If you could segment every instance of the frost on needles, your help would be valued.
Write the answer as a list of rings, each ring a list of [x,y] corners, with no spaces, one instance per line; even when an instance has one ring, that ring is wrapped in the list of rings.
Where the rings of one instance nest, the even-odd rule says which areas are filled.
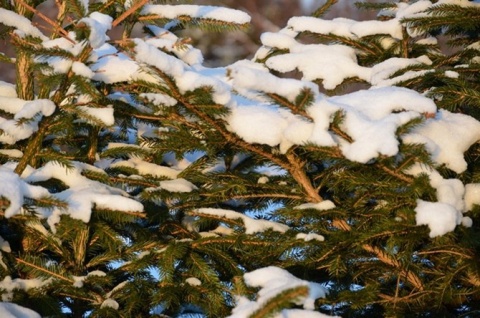
[[[306,317],[469,316],[480,310],[479,231],[480,191],[480,2],[467,0],[399,1],[384,3],[359,3],[360,8],[377,11],[376,20],[360,21],[339,17],[327,21],[321,16],[337,2],[328,0],[309,16],[292,17],[280,31],[263,33],[254,58],[215,68],[205,66],[203,53],[184,37],[193,28],[217,32],[245,30],[250,22],[249,14],[225,7],[166,1],[55,1],[57,16],[48,18],[40,12],[44,1],[6,1],[0,11],[1,30],[15,49],[15,58],[0,53],[0,61],[13,64],[17,72],[15,83],[0,82],[0,317],[188,317]],[[121,37],[113,37],[112,29],[121,29]]]

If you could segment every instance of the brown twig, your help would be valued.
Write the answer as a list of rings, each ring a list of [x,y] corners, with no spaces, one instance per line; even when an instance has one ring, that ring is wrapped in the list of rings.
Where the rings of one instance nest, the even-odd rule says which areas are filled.
[[[68,36],[68,32],[65,30],[54,21],[49,18],[39,11],[26,3],[22,0],[17,0],[17,3],[21,5],[31,12],[35,14],[44,21],[48,24],[52,26],[56,32],[58,31],[62,37],[66,39],[70,42],[74,44],[76,44],[77,43]]]
[[[132,6],[126,11],[116,19],[114,21],[113,20],[112,27],[116,27],[117,26],[129,16],[132,14],[137,10],[148,2],[148,0],[140,0],[140,1],[136,3]]]

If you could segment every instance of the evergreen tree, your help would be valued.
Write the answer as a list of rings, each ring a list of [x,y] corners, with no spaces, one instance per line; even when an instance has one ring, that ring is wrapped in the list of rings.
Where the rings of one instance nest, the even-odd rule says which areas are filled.
[[[467,0],[401,1],[358,5],[379,12],[377,21],[321,20],[321,16],[337,1],[329,0],[308,17],[293,17],[280,32],[263,34],[255,59],[213,69],[204,67],[202,53],[175,32],[191,28],[225,32],[246,28],[251,18],[239,10],[166,1],[55,1],[58,11],[54,19],[39,12],[44,1],[2,1],[0,21],[15,50],[15,59],[0,54],[0,60],[16,64],[16,84],[0,82],[0,190],[1,204],[0,231],[0,313],[34,317],[98,317],[315,317],[474,316],[480,312],[480,225],[480,2]],[[121,38],[109,38],[111,28],[120,29]]]

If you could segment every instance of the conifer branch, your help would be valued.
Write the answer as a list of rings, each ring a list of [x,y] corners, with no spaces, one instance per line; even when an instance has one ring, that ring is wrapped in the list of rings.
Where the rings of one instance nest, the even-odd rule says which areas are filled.
[[[390,175],[409,184],[410,184],[415,180],[413,179],[415,178],[409,177],[406,175],[397,171],[395,171],[382,164],[377,164],[379,167],[381,169]],[[398,170],[400,169],[395,169]]]
[[[324,15],[332,6],[338,2],[338,0],[327,0],[324,4],[315,10],[311,15],[318,18]]]
[[[244,194],[232,195],[228,197],[231,199],[240,199],[271,198],[287,199],[296,200],[301,200],[304,198],[303,196],[287,194],[285,193],[255,193],[251,194]],[[211,193],[205,193],[200,195],[200,196],[205,197],[217,197],[216,193],[209,194]]]
[[[60,33],[63,38],[74,44],[76,44],[77,43],[68,36],[68,32],[64,29],[58,24],[57,23],[46,16],[41,12],[31,6],[23,1],[24,0],[16,0],[16,2],[25,8],[29,11],[35,14],[41,19],[51,26],[53,27],[54,31]]]
[[[28,165],[33,163],[32,161],[38,153],[39,149],[41,149],[42,144],[45,136],[47,132],[51,125],[52,117],[47,117],[40,123],[38,131],[31,137],[22,157],[15,168],[14,172],[21,175]]]
[[[307,297],[309,292],[309,286],[300,286],[285,290],[271,298],[266,301],[262,306],[262,307],[250,315],[248,318],[262,318],[269,317],[281,310],[278,308],[284,308],[299,298]]]
[[[432,291],[430,290],[422,290],[412,293],[408,294],[407,296],[399,297],[392,296],[381,293],[378,294],[379,298],[383,299],[383,301],[380,301],[390,305],[391,303],[406,302],[406,303],[410,302],[414,302],[418,301],[419,298],[428,294],[432,293]]]
[[[402,31],[401,50],[401,56],[404,58],[408,58],[409,56],[409,35],[408,35],[406,27],[402,27]]]
[[[20,258],[16,257],[15,260],[20,263],[24,265],[35,269],[45,273],[49,275],[57,278],[66,282],[73,284],[73,280],[67,278],[61,275],[51,271],[47,270],[47,269],[37,265],[33,263],[28,262]]]
[[[440,250],[426,251],[416,252],[416,255],[420,255],[439,254],[450,254],[459,256],[466,259],[472,259],[472,256],[470,255],[452,250],[447,250],[444,249]]]
[[[293,151],[287,151],[286,157],[290,164],[288,167],[288,171],[292,176],[299,184],[305,191],[308,198],[310,202],[318,203],[323,201],[323,198],[319,194],[315,187],[312,184],[311,180],[306,174],[304,169],[305,163],[296,156]]]
[[[391,266],[399,270],[401,275],[405,277],[417,290],[423,291],[424,287],[419,277],[412,272],[407,270],[403,268],[402,264],[398,261],[392,258],[386,253],[377,247],[367,244],[362,245],[364,250],[373,254],[383,263]]]
[[[212,118],[199,110],[184,97],[178,90],[170,78],[159,71],[159,74],[167,85],[169,86],[174,98],[185,106],[188,110],[192,112],[200,118],[204,120],[217,130],[227,141],[237,145],[249,151],[257,154],[286,169],[305,191],[310,202],[321,202],[323,200],[314,187],[303,169],[304,165],[295,155],[290,152],[285,156],[287,159],[287,163],[273,154],[266,151],[257,146],[251,144],[245,141],[233,133],[224,128],[223,125],[219,124],[219,121]]]
[[[76,294],[74,295],[64,292],[60,292],[59,295],[67,297],[71,299],[76,299],[85,301],[89,303],[92,302],[97,302],[97,304],[101,304],[102,302],[103,301],[98,301],[98,297],[96,297],[97,299],[88,298],[77,295]]]
[[[305,111],[304,111],[300,109],[294,104],[290,102],[286,99],[282,97],[277,94],[269,93],[267,93],[267,96],[276,102],[280,105],[288,107],[292,112],[293,114],[300,115],[305,118],[310,119],[308,120],[313,121],[312,117]],[[305,99],[307,99],[309,95],[306,95]]]
[[[112,22],[112,27],[116,27],[117,26],[129,16],[137,12],[142,6],[146,4],[149,0],[139,0],[139,1],[135,3],[127,10],[123,13],[117,18]]]
[[[190,245],[194,248],[198,248],[200,246],[204,245],[217,244],[221,244],[226,245],[224,244],[233,245],[239,243],[239,239],[235,238],[217,237],[219,238],[210,238],[197,241],[194,242]],[[253,246],[269,246],[272,242],[264,241],[242,240],[241,239],[241,243],[242,245]]]

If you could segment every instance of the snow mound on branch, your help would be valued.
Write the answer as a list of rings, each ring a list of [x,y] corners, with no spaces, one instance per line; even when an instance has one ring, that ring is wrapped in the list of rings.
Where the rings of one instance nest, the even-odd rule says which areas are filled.
[[[89,40],[91,46],[95,49],[101,47],[105,42],[109,40],[109,38],[106,34],[112,27],[113,18],[108,15],[103,14],[98,12],[92,12],[88,17],[80,19],[78,23],[84,23],[89,26],[90,32],[88,40]]]
[[[403,39],[401,19],[417,17],[426,14],[423,12],[432,6],[432,2],[423,0],[412,4],[402,3],[396,3],[397,8],[390,8],[381,12],[390,18],[381,21],[375,20],[363,21],[359,21],[343,18],[337,18],[330,20],[324,20],[312,17],[292,17],[288,22],[288,27],[297,32],[303,32],[307,31],[319,34],[332,35],[348,38],[355,39],[373,35],[383,34],[388,35],[397,41]],[[407,32],[413,36],[418,35],[414,31],[407,27]],[[458,4],[458,0],[449,0]]]
[[[52,279],[43,280],[39,278],[29,279],[25,279],[17,278],[13,279],[9,276],[6,276],[0,283],[0,288],[4,291],[2,295],[2,301],[11,301],[13,298],[13,290],[22,290],[27,291],[31,289],[40,288],[51,283]],[[3,318],[4,316],[0,315]]]
[[[111,167],[129,167],[137,169],[141,175],[151,175],[155,177],[166,177],[172,179],[176,179],[181,170],[179,170],[164,166],[162,166],[144,161],[139,158],[132,158],[126,161],[119,161],[112,164],[111,163]]]
[[[128,81],[140,77],[140,68],[138,64],[126,55],[123,53],[119,53],[114,47],[109,44],[105,44],[95,50],[97,61],[90,66],[94,74],[91,79],[109,84]],[[142,74],[143,77],[150,78],[147,74]]]
[[[0,302],[0,317],[5,318],[41,318],[40,314],[37,313],[32,310],[25,307],[23,307],[13,303],[4,302]]]
[[[443,235],[454,230],[456,226],[461,224],[467,227],[471,226],[472,220],[468,217],[464,217],[462,212],[467,211],[471,208],[472,202],[475,195],[474,188],[470,188],[467,194],[465,185],[458,179],[444,179],[436,170],[421,164],[415,164],[406,171],[406,173],[414,176],[418,176],[424,174],[429,177],[430,185],[436,189],[436,194],[438,202],[428,202],[421,200],[417,200],[417,207],[415,208],[417,225],[427,225],[430,230],[429,237],[434,237]]]
[[[12,114],[14,114],[14,118],[10,119],[0,118],[0,129],[4,131],[0,136],[0,141],[9,144],[13,144],[20,140],[28,138],[38,130],[38,124],[40,120],[39,116],[51,116],[54,112],[56,108],[55,104],[51,101],[46,99],[41,99],[30,101],[25,100],[14,97],[8,97],[0,96],[0,109]],[[28,120],[20,124],[19,120]]]
[[[473,184],[467,184],[465,187],[465,197],[464,195],[466,211],[470,211],[473,207],[475,205],[480,205],[480,183],[477,183]]]
[[[436,112],[436,105],[432,100],[412,90],[398,87],[380,87],[363,90],[341,96],[328,98],[320,94],[317,88],[311,88],[308,82],[291,79],[281,79],[272,75],[262,68],[250,63],[239,63],[230,68],[229,75],[235,88],[243,95],[248,96],[262,92],[283,96],[293,103],[298,95],[307,89],[312,95],[313,101],[306,109],[306,116],[294,115],[291,111],[279,108],[274,105],[238,99],[236,105],[232,107],[227,119],[229,129],[249,143],[266,144],[270,146],[280,146],[280,150],[283,154],[293,145],[313,143],[319,146],[339,146],[346,158],[356,162],[366,163],[380,155],[393,156],[398,153],[399,142],[396,132],[399,127],[416,118]],[[348,141],[341,138],[328,129],[336,111],[343,111],[344,120],[340,127],[352,140]]]
[[[428,202],[421,200],[417,200],[417,207],[415,208],[417,225],[427,225],[430,229],[429,236],[432,238],[443,235],[454,230],[458,224],[460,224],[462,220],[461,213],[452,206],[448,204],[439,202]]]
[[[266,65],[271,69],[284,73],[297,69],[303,73],[303,80],[312,81],[312,80],[321,79],[324,87],[327,89],[333,89],[340,84],[347,78],[357,77],[366,81],[370,80],[371,74],[371,69],[358,65],[356,55],[354,49],[343,45],[330,45],[316,44],[304,45],[287,36],[280,37],[272,33],[264,33],[261,38],[264,45],[274,47],[280,47],[283,49],[288,49],[289,53],[272,56],[266,61]]]
[[[35,199],[39,199],[51,195],[45,188],[28,184],[15,173],[7,168],[0,166],[0,187],[0,196],[6,198],[10,203],[9,207],[5,211],[5,217],[8,218],[21,213],[24,202],[24,197]]]
[[[245,12],[238,10],[220,7],[212,6],[186,5],[145,5],[140,12],[141,15],[150,15],[154,14],[169,19],[175,19],[182,16],[188,16],[194,18],[199,18],[216,20],[240,24],[245,24],[250,23],[251,17]]]
[[[30,173],[25,179],[28,182],[37,182],[46,181],[52,179],[57,179],[63,182],[69,188],[65,190],[51,195],[69,204],[66,210],[53,209],[53,211],[39,210],[40,214],[48,218],[49,225],[53,227],[59,220],[60,214],[67,214],[74,218],[82,221],[86,223],[90,221],[91,214],[94,207],[104,209],[138,213],[143,212],[143,205],[137,201],[128,197],[128,194],[120,189],[108,186],[96,181],[93,181],[82,175],[82,171],[86,170],[103,171],[92,166],[78,162],[73,162],[73,168],[67,168],[53,162],[49,162],[44,166]]]
[[[227,318],[242,318],[247,317],[259,310],[271,299],[277,296],[283,292],[290,289],[304,286],[309,288],[309,294],[305,297],[300,297],[291,301],[297,305],[301,305],[305,309],[284,310],[273,317],[278,318],[288,317],[295,318],[301,318],[306,317],[317,318],[332,317],[313,311],[315,307],[314,303],[316,299],[326,297],[328,292],[325,287],[317,283],[305,281],[294,276],[285,270],[274,266],[269,266],[244,274],[244,279],[246,284],[251,287],[260,287],[256,300],[252,301],[240,296],[237,300],[237,305],[232,311],[232,315]]]
[[[17,97],[16,89],[14,84],[9,83],[2,81],[0,81],[0,96],[5,97],[13,98]]]
[[[162,181],[159,182],[160,186],[157,188],[148,188],[148,190],[164,189],[165,190],[171,192],[188,193],[193,191],[194,190],[198,189],[194,184],[182,178],[177,179]]]
[[[393,156],[397,154],[399,142],[396,135],[396,130],[401,126],[425,113],[433,113],[437,110],[434,102],[412,90],[398,87],[385,87],[358,91],[353,93],[331,98],[330,100],[338,105],[344,110],[345,118],[340,127],[354,140],[350,143],[346,142],[341,142],[341,149],[346,158],[356,162],[366,163],[379,155]]]
[[[432,159],[439,165],[444,164],[450,169],[458,173],[464,172],[467,168],[467,163],[464,158],[464,152],[468,150],[473,144],[480,140],[480,122],[473,118],[467,115],[456,113],[452,113],[446,110],[440,110],[437,114],[435,118],[430,118],[422,125],[416,128],[409,134],[402,138],[404,142],[413,144],[418,143],[425,144],[427,150],[431,155]]]
[[[23,16],[20,15],[12,11],[4,9],[5,8],[0,8],[0,23],[17,29],[17,34],[35,37],[39,38],[44,41],[49,40],[39,29],[32,25],[31,21]]]
[[[202,208],[194,210],[194,213],[198,214],[211,215],[222,217],[234,220],[236,219],[240,219],[243,221],[245,228],[245,234],[252,234],[265,231],[269,229],[279,232],[283,233],[287,231],[289,227],[283,224],[271,221],[259,219],[254,219],[247,216],[241,213],[235,211],[223,209],[209,208]]]

